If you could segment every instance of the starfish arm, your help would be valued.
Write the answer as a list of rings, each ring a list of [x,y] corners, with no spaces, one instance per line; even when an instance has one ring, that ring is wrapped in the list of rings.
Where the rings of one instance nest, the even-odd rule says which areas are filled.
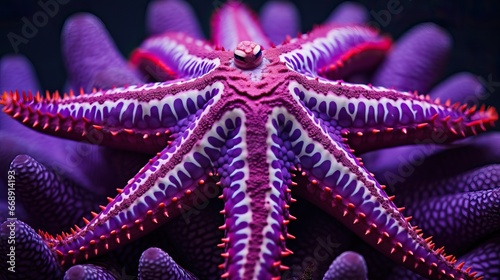
[[[451,46],[451,40],[450,36],[446,31],[434,24],[430,23],[425,23],[412,28],[397,43],[392,51],[374,76],[373,81],[373,85],[395,88],[402,91],[415,90],[422,93],[428,92],[431,86],[436,82],[444,68]]]
[[[214,45],[225,48],[227,50],[234,50],[239,42],[244,41],[253,41],[260,45],[265,49],[270,47],[271,43],[260,26],[257,16],[243,4],[232,0],[215,12],[212,18],[211,24],[212,28],[212,40]]]
[[[58,172],[62,176],[99,195],[105,195],[104,191],[110,186],[122,186],[130,177],[128,170],[134,170],[137,161],[146,162],[141,155],[115,150],[106,150],[101,147],[93,146],[87,142],[94,142],[88,138],[81,142],[70,141],[41,134],[25,126],[3,113],[0,116],[0,146],[9,148],[1,149],[0,154],[0,176],[6,176],[11,162],[18,154],[27,154],[35,158],[46,166]],[[36,88],[29,86],[38,84],[35,73],[32,72],[32,68],[28,60],[5,57],[0,61],[0,68],[6,70],[11,68],[16,71],[4,71],[0,73],[0,79],[2,86],[9,90],[16,89],[36,92]],[[0,184],[8,181],[5,177]],[[54,147],[49,149],[46,147]]]
[[[500,248],[500,238],[494,237],[482,243],[457,259],[453,258],[456,263],[460,266],[469,270],[474,271],[474,274],[480,279],[496,279],[500,278],[500,272],[498,268],[500,264],[499,262],[500,254],[499,256]],[[388,279],[393,280],[405,279],[410,280],[423,280],[422,277],[402,267],[396,267],[393,271],[391,275]]]
[[[386,147],[422,142],[423,140],[439,138],[442,143],[448,142],[483,131],[488,127],[492,127],[498,118],[495,108],[491,107],[486,110],[484,106],[478,110],[474,107],[469,108],[465,105],[456,104],[450,105],[447,101],[444,105],[427,97],[420,96],[407,92],[403,92],[377,87],[319,80],[303,77],[296,83],[290,83],[289,90],[293,93],[293,97],[303,105],[310,115],[314,115],[317,121],[334,137],[344,137],[352,148],[358,153]]]
[[[364,24],[370,18],[367,10],[364,6],[357,3],[349,1],[345,1],[338,5],[325,22],[328,23],[333,23],[341,25]]]
[[[414,222],[420,226],[425,232],[435,237],[434,240],[438,247],[444,245],[452,254],[461,253],[479,240],[500,230],[500,221],[496,218],[500,212],[500,191],[498,179],[498,174],[500,170],[500,165],[488,166],[464,175],[459,180],[464,183],[468,181],[487,182],[487,184],[481,186],[479,190],[466,190],[462,193],[451,193],[440,196],[424,198],[419,200],[408,201],[411,197],[406,197],[405,209],[406,214],[415,217]],[[445,183],[460,188],[459,184],[450,184],[450,181]],[[474,183],[472,187],[478,186]],[[492,189],[485,189],[489,186]]]
[[[365,261],[362,256],[357,253],[349,251],[346,251],[339,256],[333,261],[328,270],[322,280],[338,280],[342,279],[363,280],[367,280],[367,269]]]
[[[217,159],[212,155],[220,153],[218,143],[214,139],[223,125],[230,126],[233,119],[226,119],[216,122],[211,130],[207,131],[217,116],[210,114],[202,117],[168,147],[158,154],[135,176],[130,180],[128,185],[113,199],[109,197],[110,203],[106,207],[81,229],[78,227],[70,233],[60,236],[47,238],[47,242],[53,245],[53,250],[57,252],[62,265],[66,265],[104,253],[132,240],[136,239],[183,212],[183,205],[192,203],[192,195],[196,189],[203,191],[211,186],[207,185],[211,169],[216,164],[210,160]],[[221,166],[222,171],[227,167]]]
[[[282,124],[286,129],[280,138],[288,138],[287,142],[282,145],[295,154],[302,169],[310,177],[310,183],[304,187],[296,189],[299,194],[329,213],[365,240],[369,244],[393,260],[413,269],[420,274],[437,279],[443,275],[452,275],[456,277],[471,278],[467,273],[455,267],[445,259],[439,250],[433,250],[432,245],[417,233],[400,212],[375,179],[362,167],[357,159],[340,144],[330,140],[329,136],[316,125],[311,117],[299,118],[283,113]],[[303,127],[308,127],[307,133]]]
[[[300,36],[285,43],[279,47],[281,53],[279,57],[280,61],[286,64],[289,69],[313,78],[320,76],[333,80],[341,79],[352,74],[362,70],[369,70],[379,63],[384,57],[386,53],[391,47],[391,39],[380,35],[376,30],[362,26],[341,26],[333,24],[323,26],[317,27],[309,33]]]
[[[269,39],[274,45],[278,45],[283,42],[286,38],[295,36],[300,30],[300,18],[299,13],[296,7],[293,3],[281,1],[270,1],[263,6],[260,13],[260,21],[262,24],[262,28]]]
[[[128,84],[140,84],[141,80],[137,73],[133,71],[118,51],[114,43],[101,21],[96,17],[90,14],[79,14],[70,18],[65,24],[62,33],[62,50],[68,74],[72,87],[77,89],[82,87],[86,92],[91,91],[93,87],[102,88],[109,88],[113,86],[122,86]]]
[[[141,280],[194,280],[198,279],[189,272],[185,270],[181,267],[165,252],[158,248],[150,248],[144,252],[139,260],[139,272],[138,279]]]
[[[182,32],[194,38],[199,39],[203,39],[203,33],[197,20],[194,12],[191,6],[186,2],[178,0],[171,0],[167,1],[163,0],[157,0],[150,3],[147,8],[146,17],[146,26],[149,34],[154,36],[166,32]]]
[[[82,280],[114,280],[121,279],[119,274],[115,270],[110,270],[105,267],[93,264],[84,264],[78,265],[73,266],[66,271],[63,280],[75,280],[77,279]]]
[[[32,224],[45,231],[52,233],[58,232],[62,229],[70,227],[77,221],[83,217],[91,219],[90,215],[84,216],[89,210],[98,208],[98,197],[92,193],[90,193],[68,180],[61,177],[53,171],[48,169],[44,166],[27,155],[20,155],[15,158],[11,164],[11,172],[14,172],[16,180],[16,187],[19,199],[32,220]]]
[[[37,233],[30,227],[23,222],[18,220],[10,220],[3,222],[0,226],[0,261],[1,259],[0,268],[3,275],[8,275],[8,279],[57,279],[62,277],[62,272],[52,251]],[[15,234],[15,245],[12,241],[8,241],[13,239],[8,237]],[[15,267],[13,272],[7,269],[12,266]],[[13,264],[8,261],[14,260]],[[8,254],[14,256],[12,259]]]
[[[75,97],[70,95],[61,99],[57,93],[52,98],[42,99],[39,95],[20,98],[18,94],[4,94],[4,111],[31,127],[45,133],[76,140],[89,140],[94,143],[119,148],[151,153],[159,151],[176,135],[183,133],[185,129],[209,107],[219,99],[222,92],[222,83],[205,86],[202,80],[189,84],[183,82],[173,83],[159,83],[100,91],[92,94]],[[198,89],[188,89],[188,85]]]
[[[363,158],[372,172],[379,175],[379,170],[383,170],[386,175],[392,172],[387,166],[391,164],[395,164],[400,166],[405,162],[409,162],[420,167],[421,164],[416,162],[437,152],[445,148],[444,146],[437,146],[446,140],[437,137],[421,141],[426,145],[399,147],[391,149],[387,149],[373,152]],[[468,73],[459,73],[449,78],[435,87],[429,95],[433,98],[444,100],[450,98],[451,102],[462,102],[472,106],[477,104],[479,100],[482,100],[485,93],[484,89],[479,80]],[[390,187],[394,186],[389,182],[383,182]],[[405,174],[407,176],[412,174]]]
[[[156,81],[163,81],[177,79],[188,79],[199,78],[213,70],[220,64],[220,60],[214,52],[215,50],[208,44],[201,40],[192,38],[182,33],[164,33],[145,40],[131,55],[131,62]]]
[[[268,132],[271,125],[272,120],[261,117],[268,114],[267,108],[261,108],[251,112],[245,111],[247,118],[242,111],[240,117],[245,126],[235,142],[242,143],[233,153],[235,157],[229,165],[230,170],[235,169],[227,178],[222,174],[223,197],[225,201],[224,209],[226,222],[221,228],[226,230],[226,237],[222,241],[227,244],[224,256],[228,258],[224,265],[225,272],[222,276],[231,279],[277,279],[283,270],[288,270],[286,266],[282,265],[281,258],[291,253],[285,246],[285,240],[295,238],[287,233],[286,226],[290,218],[288,211],[290,199],[290,195],[287,191],[291,177],[273,150],[266,148],[271,136]]]

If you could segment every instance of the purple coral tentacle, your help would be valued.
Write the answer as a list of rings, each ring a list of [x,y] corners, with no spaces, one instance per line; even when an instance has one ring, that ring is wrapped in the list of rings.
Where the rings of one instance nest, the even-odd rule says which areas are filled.
[[[493,190],[500,186],[500,164],[490,164],[481,167],[463,171],[459,169],[450,168],[450,170],[444,171],[437,171],[432,173],[425,169],[420,169],[415,170],[415,174],[408,181],[397,186],[398,188],[395,192],[395,194],[403,197],[399,201],[404,204],[414,201],[424,201],[427,199],[452,195],[471,193],[478,191]],[[434,167],[436,163],[431,157],[427,163]],[[429,174],[424,177],[423,174]]]
[[[500,162],[500,151],[499,147],[500,141],[500,133],[495,131],[472,138],[468,138],[461,141],[456,149],[451,149],[442,153],[438,158],[440,162],[436,162],[436,164],[441,164],[446,160],[450,161],[455,159],[460,160],[460,164],[458,170],[465,170],[480,167],[489,164],[496,164]],[[454,170],[453,165],[450,169]]]
[[[421,187],[418,181],[404,187],[401,192],[396,192],[396,203],[406,206],[405,214],[415,217],[414,222],[430,235],[435,236],[434,241],[438,247],[445,245],[448,253],[461,254],[476,242],[500,230],[500,222],[497,218],[500,213],[500,176],[500,164],[482,167],[454,177],[428,182]]]
[[[338,256],[332,263],[323,278],[323,280],[339,280],[343,279],[360,280],[367,280],[367,269],[365,261],[363,257],[359,254],[351,251],[347,251]]]
[[[438,97],[442,100],[450,99],[452,103],[453,102],[458,102],[465,103],[471,105],[478,105],[486,97],[485,90],[479,79],[474,75],[470,73],[466,72],[461,72],[454,75],[448,78],[444,81],[440,83],[430,91],[429,95],[434,98]]]
[[[189,272],[185,270],[181,267],[166,253],[162,250],[158,248],[149,248],[142,254],[139,263],[139,272],[138,279],[141,280],[195,280],[199,278],[197,278]]]
[[[62,277],[62,271],[53,252],[47,245],[40,235],[37,234],[33,229],[23,222],[19,220],[8,220],[0,225],[0,268],[3,274],[9,279],[57,279]],[[14,238],[10,236],[15,236],[15,246],[10,240]],[[13,266],[14,271],[8,269]],[[14,245],[14,250],[10,249]]]
[[[100,20],[93,15],[84,13],[73,16],[65,23],[62,34],[62,47],[69,78],[74,89],[82,88],[87,92],[91,91],[93,87],[100,87],[109,88],[113,86],[121,86],[129,84],[141,84],[141,80],[123,58],[117,49],[113,41]]]
[[[451,145],[446,148],[436,148],[433,142],[429,143],[424,141],[420,147],[416,147],[412,150],[407,147],[402,147],[390,150],[389,156],[384,156],[374,160],[366,161],[366,165],[376,176],[380,183],[386,184],[393,190],[397,190],[405,196],[405,185],[409,182],[414,182],[420,184],[422,188],[428,183],[443,177],[451,178],[473,169],[500,162],[500,151],[499,147],[500,139],[500,134],[493,131],[492,133],[482,134],[470,139],[464,139],[454,145]],[[441,191],[447,192],[449,189],[439,189],[432,189],[432,192]],[[439,138],[439,143],[445,143],[447,138]],[[415,195],[420,195],[419,191],[415,191]],[[449,162],[457,163],[450,166]],[[448,166],[444,169],[440,167]]]
[[[225,48],[227,50],[234,50],[239,42],[244,41],[253,41],[260,45],[265,49],[269,48],[271,44],[261,27],[256,16],[243,4],[232,0],[215,12],[212,18],[212,40],[214,45]]]
[[[466,254],[458,258],[458,262],[465,262],[464,267],[472,267],[472,271],[477,272],[478,277],[479,276],[485,277],[482,279],[500,279],[500,237],[497,236],[480,244]]]
[[[3,56],[0,61],[0,93],[14,91],[25,92],[36,92],[39,88],[39,84],[32,65],[26,57],[17,55]],[[20,124],[13,122],[11,118],[7,118],[4,114],[0,114],[0,128],[4,133],[8,130],[13,130],[24,129]],[[5,172],[1,173],[5,175]]]
[[[90,211],[93,210],[97,211],[99,205],[97,196],[76,185],[72,182],[63,178],[52,170],[49,170],[44,166],[32,158],[26,155],[19,155],[11,162],[11,169],[16,175],[16,186],[18,193],[19,200],[23,205],[32,220],[32,225],[50,233],[55,234],[72,226],[80,219],[84,218],[91,219]],[[83,225],[82,221],[79,225]]]
[[[0,64],[0,92],[9,91],[13,91],[17,90],[22,91],[30,91],[35,92],[40,88],[33,67],[30,62],[26,57],[19,55],[7,55],[2,58]]]
[[[286,1],[268,1],[262,8],[260,14],[260,22],[265,33],[274,45],[278,45],[282,43],[287,36],[294,37],[300,30],[300,19],[298,10],[294,4]]]
[[[446,62],[451,46],[451,39],[449,34],[443,29],[432,23],[425,23],[414,27],[399,40],[392,51],[376,73],[372,81],[374,85],[393,88],[404,91],[412,91],[416,90],[420,93],[427,93],[440,76]]]
[[[148,6],[146,14],[146,23],[147,29],[150,35],[158,35],[165,32],[182,32],[194,38],[199,39],[204,37],[193,10],[189,4],[181,0],[157,0],[150,3]]]
[[[369,19],[369,15],[367,9],[363,6],[355,2],[345,1],[338,5],[334,11],[330,15],[324,23],[332,23],[344,25],[359,24],[363,24]]]
[[[110,270],[109,268],[101,266],[94,264],[82,264],[73,266],[66,271],[63,279],[66,280],[117,280],[122,279],[120,274],[115,270]]]

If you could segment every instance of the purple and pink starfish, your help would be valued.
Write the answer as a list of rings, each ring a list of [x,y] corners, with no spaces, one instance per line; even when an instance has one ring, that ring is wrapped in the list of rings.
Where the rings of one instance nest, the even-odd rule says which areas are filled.
[[[139,279],[176,279],[217,278],[240,279],[292,279],[297,272],[303,277],[331,279],[366,279],[365,258],[369,268],[383,256],[421,276],[433,279],[490,279],[498,268],[498,218],[497,155],[486,152],[475,161],[466,158],[469,153],[495,150],[496,134],[480,136],[455,148],[454,156],[462,156],[455,168],[438,172],[429,167],[449,159],[451,149],[423,146],[418,147],[427,157],[427,164],[396,184],[396,190],[385,190],[383,174],[399,168],[391,157],[404,154],[406,147],[388,152],[379,149],[433,140],[439,145],[480,133],[493,126],[498,117],[494,108],[463,105],[419,95],[414,90],[426,91],[441,62],[432,56],[446,49],[446,35],[434,25],[422,25],[393,47],[391,40],[377,31],[347,19],[364,18],[358,6],[343,6],[327,24],[291,39],[295,22],[293,7],[280,1],[269,5],[263,13],[262,26],[243,4],[232,1],[220,8],[213,17],[211,42],[204,41],[189,8],[179,1],[156,1],[150,6],[152,35],[132,54],[130,66],[117,53],[98,20],[88,15],[77,15],[65,25],[63,47],[72,87],[103,88],[88,94],[49,94],[10,92],[3,95],[4,112],[33,129],[54,136],[101,145],[111,149],[55,139],[30,131],[22,132],[41,140],[31,147],[43,148],[59,143],[71,151],[84,149],[88,161],[71,170],[56,161],[68,158],[67,151],[30,151],[16,143],[7,155],[16,154],[9,168],[17,174],[16,185],[29,224],[43,229],[37,234],[25,223],[17,221],[18,257],[19,278],[28,277],[79,279],[117,279],[114,263],[131,263],[141,253],[138,269]],[[398,57],[408,66],[414,64],[405,52],[412,52],[408,44],[430,38],[435,39],[414,52],[435,48],[418,61],[419,67],[409,68],[426,76],[422,81],[404,82]],[[461,77],[435,90],[434,97],[445,96],[453,89],[458,97],[479,84]],[[36,89],[29,71],[20,74],[1,71],[16,88]],[[2,118],[3,142],[12,141],[18,125]],[[372,79],[377,86],[342,81],[360,79],[383,63]],[[98,207],[101,197],[124,182],[107,205]],[[418,277],[397,267],[391,277]],[[159,11],[173,9],[183,22],[166,17]],[[71,228],[70,232],[57,233],[83,216],[84,223]],[[15,58],[8,62],[26,70],[26,63]],[[9,220],[1,225],[2,242],[8,232]],[[359,155],[370,151],[366,168]],[[101,256],[118,249],[122,252],[108,259]],[[300,266],[309,258],[316,265]],[[368,247],[357,244],[355,233]],[[433,231],[435,244],[426,231]]]

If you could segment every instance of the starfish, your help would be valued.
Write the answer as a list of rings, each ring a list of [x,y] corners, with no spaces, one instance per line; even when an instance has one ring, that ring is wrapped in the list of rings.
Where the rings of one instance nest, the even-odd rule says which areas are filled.
[[[383,254],[426,277],[476,279],[475,274],[465,270],[440,248],[435,250],[429,238],[424,239],[417,228],[413,227],[357,156],[360,153],[381,148],[407,144],[439,134],[451,141],[486,130],[497,120],[496,110],[440,102],[417,94],[378,87],[341,82],[340,78],[376,65],[390,48],[390,40],[367,27],[326,25],[275,47],[268,40],[253,17],[241,4],[230,2],[215,14],[213,45],[180,33],[167,33],[150,38],[134,53],[131,60],[154,77],[169,80],[165,82],[123,87],[76,96],[72,93],[61,98],[58,93],[43,98],[38,94],[21,96],[17,93],[4,94],[4,111],[25,124],[45,133],[76,140],[95,134],[101,145],[155,155],[106,206],[82,227],[55,237],[41,233],[62,266],[68,266],[102,254],[140,237],[193,207],[196,193],[205,193],[214,186],[222,189],[224,223],[220,228],[226,233],[219,247],[224,248],[223,279],[278,279],[285,267],[280,260],[293,253],[286,248],[286,240],[295,238],[287,231],[294,218],[289,212],[295,196],[313,203],[338,220]]]

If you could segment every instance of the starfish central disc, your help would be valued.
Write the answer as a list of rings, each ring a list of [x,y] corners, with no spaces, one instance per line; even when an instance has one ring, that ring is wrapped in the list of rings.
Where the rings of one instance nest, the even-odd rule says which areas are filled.
[[[258,44],[252,41],[241,41],[237,46],[234,52],[234,62],[237,67],[245,70],[254,69],[261,65],[262,61],[262,47]]]

